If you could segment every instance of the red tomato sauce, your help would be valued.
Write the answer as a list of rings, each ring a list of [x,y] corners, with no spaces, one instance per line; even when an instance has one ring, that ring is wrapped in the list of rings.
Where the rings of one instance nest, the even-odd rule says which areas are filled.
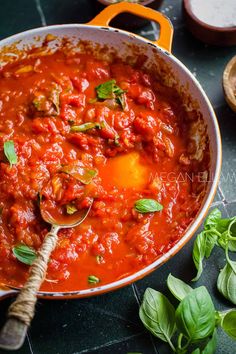
[[[96,59],[90,54],[67,55],[59,51],[51,55],[26,59],[6,66],[0,70],[0,197],[1,216],[0,221],[0,283],[22,286],[26,279],[29,267],[18,260],[12,252],[13,247],[20,244],[27,245],[37,251],[49,229],[49,225],[42,220],[37,202],[39,194],[49,208],[59,208],[62,217],[67,217],[67,206],[76,210],[86,209],[93,200],[92,208],[87,218],[80,226],[60,231],[58,244],[50,259],[47,276],[40,290],[55,291],[71,291],[106,284],[132,274],[148,265],[165,253],[180,239],[200,208],[204,194],[205,184],[196,177],[199,172],[209,171],[209,156],[206,146],[204,157],[199,161],[191,157],[193,147],[189,141],[190,122],[195,118],[186,112],[176,92],[156,81],[151,74],[117,60],[112,63]],[[122,93],[122,104],[115,95],[107,99],[97,99],[97,86],[114,79]],[[157,200],[163,207],[163,211],[140,213],[135,208],[135,202],[143,198]],[[4,153],[4,144],[13,140],[18,162],[11,166]],[[93,122],[90,129],[78,132],[72,127]],[[96,284],[87,281],[92,274],[100,281]]]

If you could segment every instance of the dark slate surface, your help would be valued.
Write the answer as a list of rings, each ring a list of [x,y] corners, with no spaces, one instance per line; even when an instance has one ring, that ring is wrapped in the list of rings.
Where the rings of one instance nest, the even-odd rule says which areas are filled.
[[[173,259],[146,278],[136,283],[118,291],[98,297],[78,300],[52,302],[39,300],[37,306],[37,312],[32,324],[27,340],[21,350],[16,352],[20,354],[80,354],[84,353],[99,354],[125,354],[129,352],[138,352],[144,354],[163,354],[171,352],[167,347],[146,332],[138,318],[138,307],[146,287],[150,286],[167,294],[166,279],[170,272],[186,281],[190,281],[194,274],[193,264],[191,258],[193,239]],[[165,0],[161,11],[171,18],[175,28],[173,52],[196,76],[206,91],[216,111],[219,120],[223,141],[223,167],[220,185],[213,206],[218,206],[225,216],[236,214],[236,134],[235,125],[236,115],[225,105],[221,84],[222,73],[225,65],[230,58],[236,54],[236,47],[220,48],[208,46],[194,39],[185,28],[181,12],[181,0]],[[31,28],[48,24],[85,22],[92,18],[98,9],[94,7],[95,0],[17,0],[6,1],[2,0],[0,14],[0,38]],[[216,307],[221,310],[227,309],[232,306],[218,294],[216,288],[216,281],[218,272],[224,261],[224,255],[220,249],[216,249],[207,263],[203,275],[196,285],[206,285],[212,295]],[[220,331],[217,354],[235,354],[236,345]],[[156,27],[150,24],[138,32],[153,40]],[[4,317],[11,300],[7,299],[1,302],[0,311],[0,326],[4,321]]]

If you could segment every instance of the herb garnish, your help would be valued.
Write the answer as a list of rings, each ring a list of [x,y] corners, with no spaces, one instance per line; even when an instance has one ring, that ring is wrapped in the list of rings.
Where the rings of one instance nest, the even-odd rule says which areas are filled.
[[[70,131],[73,132],[85,132],[87,131],[95,128],[96,129],[101,129],[101,124],[97,122],[89,122],[82,124],[78,126],[75,125],[70,128]]]
[[[72,215],[79,210],[74,206],[76,205],[71,204],[67,204],[66,207],[66,212],[68,215]]]
[[[199,280],[203,270],[203,258],[209,258],[215,246],[221,247],[225,253],[226,263],[223,269],[218,276],[217,287],[223,296],[229,300],[234,304],[236,304],[236,262],[231,260],[229,256],[229,251],[236,252],[236,217],[225,219],[221,218],[221,213],[216,207],[208,216],[204,224],[204,230],[200,233],[198,235],[194,243],[193,252],[193,259],[197,270],[197,274],[193,281]]]
[[[136,211],[137,211],[140,213],[146,213],[160,211],[163,209],[163,206],[155,200],[153,199],[141,199],[136,201],[134,206]]]
[[[139,312],[140,318],[146,328],[154,335],[163,341],[168,343],[173,352],[180,354],[190,353],[195,354],[214,354],[217,343],[217,328],[221,327],[231,338],[236,339],[236,310],[232,309],[227,312],[217,312],[214,307],[211,297],[206,288],[203,286],[193,289],[181,280],[174,277],[170,274],[168,277],[167,284],[170,291],[180,302],[176,310],[165,295],[149,287],[145,292],[144,297]]]
[[[14,142],[12,141],[8,141],[4,142],[4,153],[10,164],[10,167],[12,167],[12,165],[17,163],[17,156],[15,151]]]
[[[88,283],[92,284],[96,284],[100,282],[100,279],[97,277],[93,275],[89,275],[91,276],[88,276]]]
[[[120,88],[120,87],[116,85],[116,80],[113,79],[101,84],[95,88],[97,94],[97,98],[100,99],[104,100],[107,99],[116,99],[117,103],[119,103],[124,111],[126,105],[125,100],[125,95],[124,97],[125,91]]]
[[[32,264],[36,258],[37,255],[35,250],[34,249],[23,244],[19,244],[19,245],[14,246],[12,251],[13,251],[14,256],[21,262],[28,265],[32,265]]]

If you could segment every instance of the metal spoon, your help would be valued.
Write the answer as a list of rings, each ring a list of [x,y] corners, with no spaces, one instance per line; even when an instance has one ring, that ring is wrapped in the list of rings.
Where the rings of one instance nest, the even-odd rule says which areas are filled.
[[[56,220],[48,211],[43,208],[42,203],[40,203],[40,210],[42,218],[48,223],[51,224],[51,229],[45,237],[36,259],[30,269],[28,279],[15,300],[11,305],[8,310],[7,320],[0,333],[0,349],[15,350],[20,348],[24,342],[28,328],[34,315],[35,306],[37,301],[37,293],[39,290],[41,285],[45,278],[49,259],[52,252],[56,246],[58,240],[58,236],[57,234],[60,229],[67,228],[71,228],[79,225],[86,219],[91,209],[93,201],[92,201],[89,207],[82,212],[78,212],[61,220]]]

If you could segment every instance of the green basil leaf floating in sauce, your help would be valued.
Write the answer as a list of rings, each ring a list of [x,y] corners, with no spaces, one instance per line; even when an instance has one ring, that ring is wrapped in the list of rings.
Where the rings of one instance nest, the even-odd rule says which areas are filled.
[[[182,301],[193,289],[187,284],[181,280],[177,278],[176,278],[172,275],[170,273],[167,279],[167,285],[172,294],[180,301]]]
[[[35,250],[34,249],[23,244],[20,244],[13,247],[13,253],[16,258],[21,262],[28,265],[32,265],[32,264],[36,258],[37,255]]]
[[[71,127],[70,131],[73,132],[85,132],[87,131],[95,128],[96,129],[101,129],[101,124],[97,122],[88,122],[83,124],[82,124],[78,126],[75,126],[77,125]]]
[[[147,288],[144,294],[144,298],[139,311],[139,316],[145,327],[155,336],[166,342],[168,342],[173,350],[173,344],[171,343],[171,339],[176,329],[175,320],[175,310],[173,306],[165,296],[161,293],[150,288]]]
[[[4,142],[4,153],[9,162],[11,167],[12,167],[12,165],[17,163],[17,156],[15,151],[14,142],[12,141],[8,141]]]
[[[97,277],[93,275],[89,275],[91,276],[88,276],[88,283],[92,284],[96,284],[100,282],[100,279]]]
[[[102,99],[102,100],[115,98],[120,105],[121,105],[122,109],[124,109],[126,108],[126,104],[124,96],[125,92],[125,91],[120,88],[120,87],[116,85],[116,80],[113,79],[101,84],[95,88],[97,95],[98,99]]]
[[[236,267],[236,262],[231,261],[230,264],[228,262],[225,266],[221,271],[218,277],[217,283],[217,287],[219,291],[223,296],[234,304],[236,305],[236,274],[233,269],[232,266]]]
[[[66,165],[65,167],[64,165],[60,171],[70,175],[82,183],[87,185],[88,184],[97,176],[97,170],[95,170],[83,167],[70,165]]]
[[[232,337],[235,341],[236,339],[236,310],[232,310],[228,312],[227,312],[223,318],[221,325],[222,328],[228,336]]]
[[[66,207],[66,212],[68,215],[72,215],[79,210],[74,206],[76,205],[71,204],[67,204]]]
[[[215,311],[213,303],[207,289],[203,286],[192,290],[180,303],[176,311],[176,322],[178,330],[188,339],[193,342],[206,338],[213,333],[215,326],[216,322],[215,317]]]
[[[134,206],[136,211],[137,211],[140,213],[145,213],[161,211],[163,208],[163,206],[155,200],[153,199],[141,199],[136,201]]]

